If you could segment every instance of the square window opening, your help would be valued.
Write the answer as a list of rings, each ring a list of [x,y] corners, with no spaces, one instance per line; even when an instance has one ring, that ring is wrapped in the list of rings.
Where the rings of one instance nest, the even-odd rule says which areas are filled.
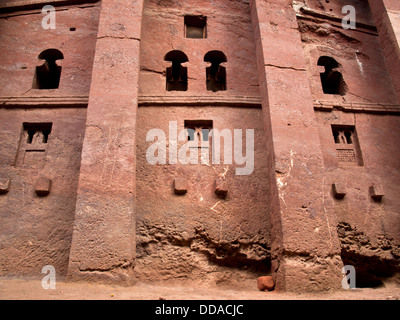
[[[197,136],[197,141],[199,141],[199,147],[201,147],[200,144],[202,141],[206,142],[210,140],[210,130],[212,129],[213,125],[213,121],[211,120],[185,120],[184,123],[185,129],[189,130],[188,131],[188,141],[195,141]]]
[[[47,144],[52,128],[52,123],[23,123],[23,128],[25,140],[27,144]]]
[[[185,31],[184,29],[185,37],[186,38],[199,39],[203,39],[207,38],[207,17],[205,16],[185,16],[184,19]]]

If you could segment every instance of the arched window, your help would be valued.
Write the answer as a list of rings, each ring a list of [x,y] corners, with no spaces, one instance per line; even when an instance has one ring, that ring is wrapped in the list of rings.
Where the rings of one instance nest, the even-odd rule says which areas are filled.
[[[320,74],[322,87],[324,94],[334,94],[345,95],[346,91],[346,85],[343,79],[342,73],[340,71],[340,67],[338,62],[334,59],[330,57],[326,56],[321,56],[318,61],[317,65],[325,67],[325,72]]]
[[[45,61],[41,66],[36,67],[35,75],[33,83],[33,89],[58,89],[59,85],[62,67],[57,65],[56,61],[64,58],[63,54],[57,49],[48,49],[39,54],[38,59]]]
[[[188,86],[187,75],[187,68],[182,66],[182,63],[189,62],[188,58],[184,52],[177,50],[173,50],[166,54],[164,58],[165,61],[169,61],[173,64],[166,69],[166,91],[187,91]]]
[[[206,79],[207,90],[210,90],[214,92],[222,90],[226,90],[226,68],[223,66],[221,66],[221,63],[227,62],[227,58],[223,52],[214,50],[215,51],[209,51],[204,57],[204,61],[212,64],[206,68]]]

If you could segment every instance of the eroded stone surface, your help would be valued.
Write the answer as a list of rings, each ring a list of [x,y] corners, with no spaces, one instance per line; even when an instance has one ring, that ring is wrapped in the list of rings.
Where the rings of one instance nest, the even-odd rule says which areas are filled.
[[[57,17],[57,29],[42,30],[41,0],[16,2],[6,1],[0,4],[0,194],[0,275],[40,276],[41,267],[50,264],[69,280],[85,280],[129,284],[135,281],[203,284],[254,288],[257,278],[266,276],[277,290],[300,291],[327,291],[341,288],[343,264],[355,265],[360,286],[379,286],[399,272],[400,219],[399,114],[399,6],[396,1],[299,1],[283,0],[157,1],[153,0],[121,1],[53,1]],[[243,154],[250,142],[244,139],[246,130],[254,130],[254,167],[248,175],[237,175],[239,165],[232,154],[221,154],[220,163],[212,163],[209,153],[215,146],[200,133],[203,128],[229,131],[236,140],[235,130],[241,130],[243,140],[239,144]],[[174,148],[179,149],[189,137],[171,143],[171,125],[178,132],[192,128],[206,144],[197,157],[198,165],[170,161]],[[52,89],[39,89],[37,67],[44,68],[47,48],[57,61],[48,68],[61,68],[59,85]],[[150,164],[146,155],[152,142],[146,136],[153,128],[165,132],[166,144],[157,151],[167,153],[166,162]],[[357,30],[342,29],[343,5],[354,5],[357,12]],[[196,21],[196,17],[204,22],[201,36],[193,38],[184,23]],[[223,147],[236,144],[223,138]]]

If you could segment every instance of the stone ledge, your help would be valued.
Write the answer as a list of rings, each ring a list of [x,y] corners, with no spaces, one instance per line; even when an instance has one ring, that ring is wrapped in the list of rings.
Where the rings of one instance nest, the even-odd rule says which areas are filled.
[[[88,104],[89,100],[88,96],[55,96],[51,97],[0,97],[0,107],[1,108],[38,107],[42,108],[45,107],[75,107],[86,108]]]
[[[138,99],[138,103],[140,107],[147,106],[157,106],[159,105],[166,106],[170,105],[175,106],[187,106],[191,105],[196,106],[233,106],[238,107],[261,108],[262,105],[261,97],[253,96],[149,96],[139,95]]]
[[[95,3],[101,1],[99,0],[53,0],[49,1],[41,0],[7,0],[3,1],[0,1],[0,13],[6,12],[10,12],[20,10],[30,10],[34,9],[41,8],[46,5],[60,6],[63,5],[73,5],[87,3]]]
[[[296,17],[299,19],[313,20],[316,22],[324,23],[327,20],[333,23],[338,23],[340,27],[342,22],[343,17],[334,15],[334,14],[322,11],[318,11],[308,7],[306,4],[297,1],[293,1],[293,7],[296,13]],[[361,22],[357,20],[357,28],[360,28],[366,30],[370,33],[371,31],[375,35],[377,35],[377,30],[376,26]]]
[[[383,104],[375,103],[351,103],[339,102],[341,103],[334,102],[315,100],[313,104],[315,110],[322,111],[331,111],[335,109],[340,110],[346,112],[370,113],[389,114],[400,114],[400,105]]]

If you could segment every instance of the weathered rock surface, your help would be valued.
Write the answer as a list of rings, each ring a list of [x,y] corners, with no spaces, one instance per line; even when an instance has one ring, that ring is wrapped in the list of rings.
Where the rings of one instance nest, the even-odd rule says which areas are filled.
[[[358,286],[378,286],[398,278],[400,250],[399,182],[400,128],[400,29],[398,1],[240,0],[167,0],[78,0],[74,1],[8,0],[0,3],[0,274],[39,277],[43,265],[54,265],[58,275],[69,279],[131,284],[135,281],[185,283],[253,288],[257,278],[261,288],[302,292],[341,289],[343,264],[356,267]],[[174,152],[191,140],[195,133],[201,139],[185,153],[197,151],[188,158],[200,163],[174,162]],[[55,5],[56,29],[42,29],[42,7],[45,3]],[[357,23],[355,30],[342,27],[344,5],[355,6]],[[220,162],[214,162],[210,155],[217,149],[216,138],[203,132],[204,128],[222,131]],[[161,145],[152,156],[166,160],[153,163],[148,159],[149,147],[155,144]],[[151,140],[152,129],[165,133]],[[248,165],[249,174],[238,174]]]

